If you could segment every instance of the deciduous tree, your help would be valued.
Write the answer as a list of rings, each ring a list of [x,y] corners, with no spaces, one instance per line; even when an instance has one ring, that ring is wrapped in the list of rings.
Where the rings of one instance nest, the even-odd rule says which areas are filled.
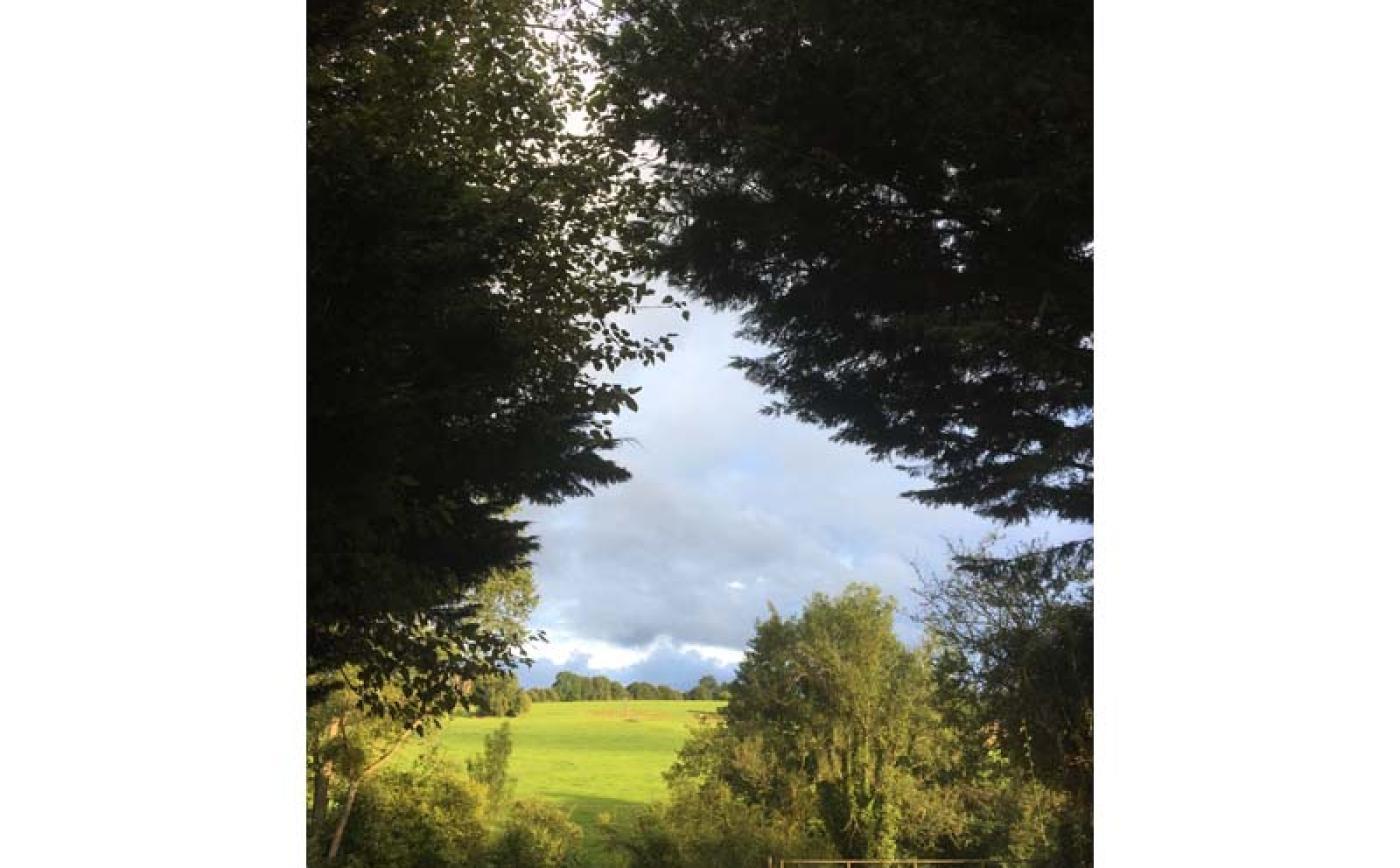
[[[775,615],[760,624],[748,654],[738,669],[723,716],[729,737],[736,739],[733,761],[726,766],[731,784],[741,796],[787,813],[803,798],[794,786],[810,787],[816,812],[841,855],[850,858],[893,858],[897,853],[902,792],[910,786],[914,759],[940,738],[937,713],[930,707],[930,676],[924,660],[901,644],[893,632],[894,604],[872,587],[854,586],[837,598],[814,594],[801,615],[787,621]],[[756,761],[759,774],[745,772]]]
[[[1067,821],[1056,849],[1066,865],[1092,862],[1093,816],[1093,622],[1092,547],[1078,545],[1066,546],[1022,545],[1008,553],[997,551],[995,538],[973,548],[955,548],[947,574],[926,576],[919,591],[924,603],[923,619],[939,653],[939,673],[952,689],[969,695],[974,725],[987,729],[1015,767],[1068,798]]]

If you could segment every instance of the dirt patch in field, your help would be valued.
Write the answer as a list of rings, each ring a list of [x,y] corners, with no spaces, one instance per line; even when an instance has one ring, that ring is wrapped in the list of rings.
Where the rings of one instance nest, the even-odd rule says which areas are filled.
[[[672,716],[664,712],[641,709],[615,708],[599,708],[588,711],[589,716],[628,722],[653,721],[662,721],[668,719]]]

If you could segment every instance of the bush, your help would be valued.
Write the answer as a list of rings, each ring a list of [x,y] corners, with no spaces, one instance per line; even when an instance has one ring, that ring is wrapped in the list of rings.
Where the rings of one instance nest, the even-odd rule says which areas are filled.
[[[628,868],[713,868],[717,866],[763,865],[769,856],[785,856],[789,858],[819,858],[836,856],[836,852],[820,833],[820,825],[810,817],[779,814],[741,800],[725,782],[707,774],[703,780],[688,774],[682,761],[670,776],[671,784],[668,802],[647,808],[629,828],[608,831],[612,847],[626,855]]]
[[[495,732],[487,734],[483,752],[467,760],[466,767],[468,776],[483,787],[491,804],[498,807],[505,804],[513,785],[513,780],[508,776],[509,760],[513,749],[508,723],[503,723]]]
[[[514,804],[501,834],[492,850],[491,861],[492,868],[559,868],[580,865],[578,848],[583,834],[580,827],[568,819],[565,813],[552,805],[538,801],[519,801]]]
[[[431,753],[417,760],[411,768],[401,771],[385,771],[367,781],[356,802],[346,832],[344,847],[346,868],[469,868],[480,864],[488,849],[488,795],[485,788]]]
[[[683,863],[676,834],[668,827],[663,809],[659,806],[650,806],[637,817],[632,827],[627,829],[606,828],[612,848],[625,854],[629,868],[675,868]]]

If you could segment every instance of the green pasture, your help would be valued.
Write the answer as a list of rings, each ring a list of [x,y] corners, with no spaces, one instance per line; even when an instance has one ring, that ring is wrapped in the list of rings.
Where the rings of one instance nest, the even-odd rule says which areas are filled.
[[[655,701],[538,702],[523,716],[509,720],[513,743],[509,774],[515,781],[514,796],[543,798],[563,806],[585,831],[586,850],[597,864],[604,864],[598,825],[601,813],[625,821],[645,805],[666,795],[662,773],[671,766],[690,729],[701,724],[724,703],[712,701]],[[464,759],[482,751],[485,735],[502,725],[502,718],[454,717],[433,740],[449,759]]]

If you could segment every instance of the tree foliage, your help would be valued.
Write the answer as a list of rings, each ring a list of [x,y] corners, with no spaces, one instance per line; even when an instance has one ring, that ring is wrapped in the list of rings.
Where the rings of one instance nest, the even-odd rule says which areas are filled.
[[[660,698],[660,694],[655,685],[648,682],[639,681],[635,681],[628,684],[626,688],[628,694],[632,699],[641,700],[654,700]]]
[[[492,850],[490,868],[562,868],[581,865],[578,850],[582,837],[582,829],[559,808],[539,800],[524,800],[514,803],[500,836]]]
[[[533,701],[607,701],[636,700],[728,700],[730,685],[721,683],[711,675],[702,676],[694,687],[684,692],[668,685],[637,681],[624,685],[605,676],[585,676],[565,670],[556,674],[552,688],[531,688],[526,692]]]
[[[1087,2],[887,0],[858,4],[813,0],[616,0],[614,29],[594,39],[606,67],[607,128],[621,145],[651,149],[665,196],[651,216],[658,235],[649,267],[716,307],[741,312],[744,333],[772,350],[736,364],[777,398],[771,409],[817,424],[929,481],[909,495],[926,504],[963,506],[1006,524],[1045,515],[1087,524],[1093,515],[1092,5]],[[980,733],[1007,768],[994,774],[1041,795],[1025,799],[1069,818],[1058,830],[1023,819],[1013,828],[1069,836],[1055,845],[1065,859],[1089,860],[1092,826],[1092,541],[1002,557],[990,551],[963,552],[929,613],[939,654],[939,713],[958,733]],[[783,631],[773,628],[761,641],[777,643]],[[786,671],[767,673],[780,686]],[[747,701],[737,689],[732,710]]]
[[[529,711],[533,702],[532,696],[520,686],[514,673],[485,675],[473,681],[469,702],[473,713],[480,717],[516,717]]]
[[[686,692],[686,698],[692,700],[712,700],[719,699],[722,687],[715,677],[711,675],[706,675],[699,678],[695,687]]]
[[[670,338],[639,340],[611,320],[648,294],[634,275],[628,215],[642,207],[644,189],[624,150],[568,127],[570,113],[585,111],[586,58],[571,41],[554,39],[541,25],[567,20],[573,5],[561,0],[312,0],[307,17],[308,485],[308,670],[327,675],[354,666],[365,706],[408,722],[455,706],[462,682],[510,663],[522,653],[518,636],[501,635],[476,618],[465,597],[490,575],[520,566],[533,543],[510,512],[521,501],[555,502],[628,477],[606,454],[615,444],[608,421],[635,399],[607,375],[625,361],[663,358]],[[391,705],[386,688],[393,681],[399,700]]]
[[[349,868],[472,868],[481,864],[489,852],[490,801],[484,787],[463,775],[435,753],[428,752],[406,769],[387,771],[366,787],[347,833],[344,864]]]
[[[955,549],[948,575],[927,577],[919,592],[924,601],[923,619],[938,649],[940,675],[956,690],[971,698],[968,707],[976,711],[972,723],[991,732],[1010,763],[1067,799],[1066,815],[1056,849],[1068,865],[1092,862],[1093,802],[1093,623],[1092,546],[1077,544],[1062,546],[1024,545],[1007,555],[996,552],[993,538],[972,549]]]
[[[502,723],[500,727],[486,736],[483,751],[466,762],[467,775],[485,788],[493,805],[502,806],[506,803],[515,782],[508,775],[509,763],[513,748],[509,723]]]
[[[837,597],[813,596],[800,616],[784,619],[775,614],[759,626],[731,688],[732,696],[717,726],[699,730],[687,741],[668,776],[669,798],[618,839],[636,867],[761,863],[766,856],[869,858],[1042,858],[1054,852],[1063,799],[1060,793],[1024,775],[1009,763],[976,708],[977,696],[955,687],[935,666],[931,649],[906,649],[893,632],[894,604],[871,587],[853,586]]]
[[[575,865],[581,830],[559,810],[537,802],[512,802],[509,772],[511,740],[507,724],[487,736],[484,751],[464,764],[448,762],[435,744],[420,753],[411,764],[387,768],[370,778],[360,776],[359,797],[347,804],[342,780],[332,797],[344,841],[332,857],[322,846],[328,836],[310,828],[308,866],[344,865],[348,868],[458,868]],[[346,740],[350,750],[370,757],[386,740],[399,737],[393,721],[357,710],[352,702],[338,706],[329,700],[317,708],[348,714],[355,724],[354,736]],[[334,757],[341,770],[351,770],[359,760],[347,754]]]
[[[366,710],[355,690],[357,683],[352,670],[331,687],[317,691],[323,698],[308,709],[306,732],[306,755],[308,782],[307,834],[308,858],[313,864],[336,861],[343,849],[360,795],[388,770],[389,762],[410,738],[426,731],[421,720],[414,726],[405,726],[401,721]],[[386,703],[403,702],[397,686],[392,683],[384,689]]]
[[[750,379],[781,396],[771,409],[836,429],[836,437],[901,462],[930,485],[909,494],[924,503],[961,505],[1001,521],[1022,521],[1039,513],[1088,522],[1092,514],[1092,5],[1086,0],[880,0],[868,4],[821,0],[616,0],[614,30],[594,40],[605,63],[609,129],[624,147],[641,143],[657,152],[656,175],[665,185],[665,205],[652,214],[659,236],[651,267],[712,304],[743,312],[744,334],[774,348],[769,355],[738,361]]]
[[[620,700],[632,698],[627,689],[620,683],[604,676],[584,676],[568,671],[556,673],[553,688],[560,701],[581,701]]]
[[[893,633],[893,604],[873,588],[856,586],[837,598],[815,595],[798,618],[784,621],[775,614],[759,626],[749,654],[736,672],[731,699],[723,713],[729,733],[740,747],[736,759],[750,751],[768,755],[761,774],[746,774],[743,762],[731,765],[731,784],[742,796],[776,809],[800,801],[809,790],[816,811],[840,855],[853,858],[893,858],[899,833],[901,792],[906,786],[912,759],[939,738],[939,722],[929,704],[928,671],[918,656],[902,646]]]

